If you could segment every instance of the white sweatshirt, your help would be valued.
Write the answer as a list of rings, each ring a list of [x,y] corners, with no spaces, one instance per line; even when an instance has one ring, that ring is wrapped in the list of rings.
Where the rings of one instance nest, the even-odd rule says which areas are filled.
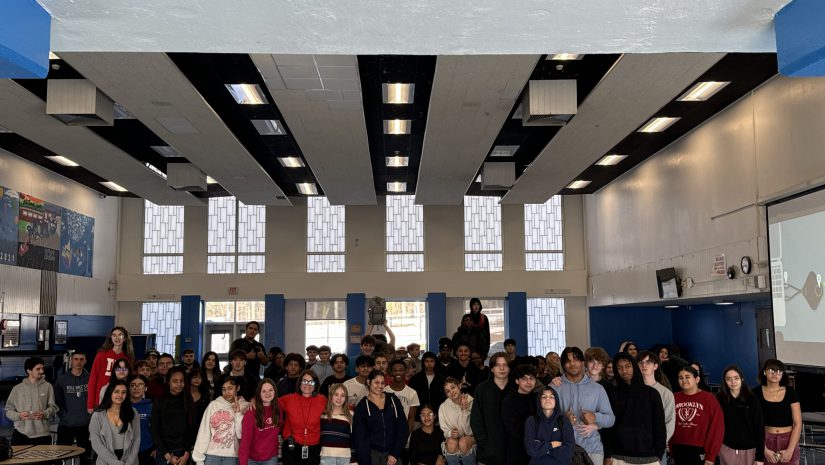
[[[462,409],[460,405],[447,398],[439,408],[438,414],[439,424],[444,434],[445,438],[449,438],[453,429],[457,429],[461,436],[473,436],[470,424],[470,416],[472,408],[473,398],[468,395],[469,403],[467,410]]]
[[[239,412],[234,412],[231,404],[221,396],[208,405],[201,422],[192,454],[193,459],[198,465],[202,465],[207,455],[226,457],[237,457],[239,442],[241,436],[242,420],[247,402],[239,398],[241,408]]]

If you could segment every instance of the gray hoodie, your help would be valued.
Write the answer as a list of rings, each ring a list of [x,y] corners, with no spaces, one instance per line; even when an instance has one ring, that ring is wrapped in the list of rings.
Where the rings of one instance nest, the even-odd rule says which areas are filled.
[[[606,391],[600,384],[592,380],[585,374],[582,379],[575,383],[571,381],[565,376],[561,376],[561,385],[556,389],[559,399],[558,404],[561,412],[566,413],[569,409],[576,417],[577,423],[581,423],[582,411],[590,411],[594,413],[596,418],[596,423],[600,429],[613,426],[615,419]],[[597,431],[587,437],[581,436],[574,426],[575,436],[575,442],[591,454],[603,454],[603,448],[600,435]]]
[[[13,388],[6,403],[5,411],[7,418],[13,421],[15,429],[29,438],[35,438],[47,436],[51,434],[49,429],[50,421],[58,411],[53,388],[44,378],[33,383],[26,378]],[[44,418],[40,420],[31,419],[21,420],[20,413],[25,412],[40,411],[44,411]]]

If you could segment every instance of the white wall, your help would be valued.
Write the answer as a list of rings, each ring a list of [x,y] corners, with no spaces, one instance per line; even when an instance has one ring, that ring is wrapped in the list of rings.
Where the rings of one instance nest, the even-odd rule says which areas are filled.
[[[658,301],[655,270],[673,266],[683,278],[692,277],[697,284],[691,289],[685,289],[685,297],[719,296],[767,291],[757,289],[740,279],[711,278],[711,266],[715,255],[725,253],[728,265],[737,265],[744,254],[753,258],[756,274],[768,275],[764,203],[825,183],[825,130],[825,80],[776,77],[718,114],[710,120],[595,194],[585,197],[585,207],[590,306]]]
[[[115,310],[115,274],[117,259],[119,200],[115,198],[101,198],[97,192],[0,149],[0,185],[44,200],[95,218],[93,278],[88,278],[58,274],[58,286],[57,313],[62,314],[113,314]],[[5,312],[39,313],[40,297],[40,272],[13,266],[0,265],[0,291],[5,292]]]

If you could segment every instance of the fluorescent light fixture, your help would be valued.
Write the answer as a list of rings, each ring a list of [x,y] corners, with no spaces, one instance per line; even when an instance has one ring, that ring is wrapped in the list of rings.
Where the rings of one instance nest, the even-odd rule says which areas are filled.
[[[80,165],[64,156],[55,155],[57,156],[47,156],[45,157],[63,166],[70,167],[76,167]]]
[[[207,176],[207,178],[206,180],[208,185],[213,184],[218,184],[218,181],[211,177],[212,176]]]
[[[163,157],[172,158],[179,157],[183,156],[173,147],[168,145],[163,145],[161,146],[149,146],[156,152]]]
[[[405,83],[383,83],[382,87],[383,103],[388,104],[409,104],[414,102],[414,92],[415,84]]]
[[[297,157],[279,157],[278,159],[282,166],[286,168],[299,168],[305,166],[301,158]]]
[[[227,84],[225,85],[237,103],[240,104],[256,105],[269,103],[266,98],[259,85],[255,84]]]
[[[49,60],[59,60],[60,58],[59,56],[54,53],[50,51],[49,54]]]
[[[409,157],[405,156],[396,155],[396,156],[385,157],[386,165],[388,167],[407,167],[409,163]]]
[[[699,82],[693,86],[676,100],[689,102],[706,101],[720,90],[729,84],[731,82],[711,81],[706,81],[702,82]]]
[[[569,61],[580,60],[583,58],[584,54],[562,53],[557,53],[559,54],[554,54],[550,56],[549,60],[564,61]]]
[[[100,183],[111,190],[119,192],[128,192],[128,190],[114,182],[110,181],[105,181]]]
[[[576,180],[568,185],[567,188],[572,189],[578,189],[583,188],[590,184],[592,182],[588,180]]]
[[[713,303],[719,306],[729,306],[734,304],[734,302],[730,301],[717,301]]]
[[[679,117],[658,117],[650,120],[642,127],[637,132],[649,133],[653,133],[662,132],[668,128],[680,119]]]
[[[151,171],[159,176],[165,180],[167,179],[167,175],[162,171],[161,170],[150,163],[145,161],[144,165]]]
[[[663,307],[666,309],[675,309],[679,308],[679,305],[667,305]]]
[[[406,192],[407,187],[407,183],[405,182],[388,182],[387,185],[387,190],[390,192],[396,192],[394,193],[402,192]]]
[[[410,134],[411,124],[411,120],[401,119],[394,119],[392,120],[384,120],[384,133],[392,135],[403,135]]]
[[[286,132],[281,121],[279,120],[250,120],[260,135],[277,135],[279,136],[286,135]]]
[[[491,157],[512,157],[519,148],[519,145],[497,145],[493,147],[493,148],[490,154]]]
[[[11,133],[13,132],[9,129],[2,126],[0,126],[0,133]]]
[[[626,155],[610,154],[612,155],[607,155],[602,158],[595,164],[601,166],[611,166],[616,165],[628,157]]]
[[[307,182],[309,183],[297,183],[296,185],[300,194],[307,195],[318,195],[317,187],[316,187],[315,183]]]

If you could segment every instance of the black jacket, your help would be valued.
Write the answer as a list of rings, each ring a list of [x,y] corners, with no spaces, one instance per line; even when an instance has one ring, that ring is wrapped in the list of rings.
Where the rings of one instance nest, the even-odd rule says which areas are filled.
[[[428,385],[424,370],[412,376],[408,384],[411,388],[415,390],[419,397],[420,405],[428,404],[432,406],[434,412],[438,412],[438,409],[446,398],[444,391],[444,386],[445,376],[435,371],[432,383]]]
[[[531,392],[527,394],[520,394],[517,390],[513,390],[506,395],[502,401],[501,408],[501,415],[503,422],[504,428],[507,434],[507,465],[520,465],[528,463],[530,460],[525,447],[524,437],[525,421],[529,418],[535,415],[537,407],[537,397],[535,393]]]
[[[658,458],[663,456],[666,446],[666,430],[663,405],[660,394],[653,388],[645,385],[628,385],[620,381],[622,385],[617,385],[611,396],[611,405],[616,418],[613,427],[606,431],[603,437],[606,458],[616,456],[647,458]]]
[[[721,392],[716,395],[724,415],[724,433],[723,444],[732,449],[741,450],[756,448],[756,461],[764,462],[764,422],[760,403],[755,395],[747,395],[743,390],[739,397],[727,399]]]

